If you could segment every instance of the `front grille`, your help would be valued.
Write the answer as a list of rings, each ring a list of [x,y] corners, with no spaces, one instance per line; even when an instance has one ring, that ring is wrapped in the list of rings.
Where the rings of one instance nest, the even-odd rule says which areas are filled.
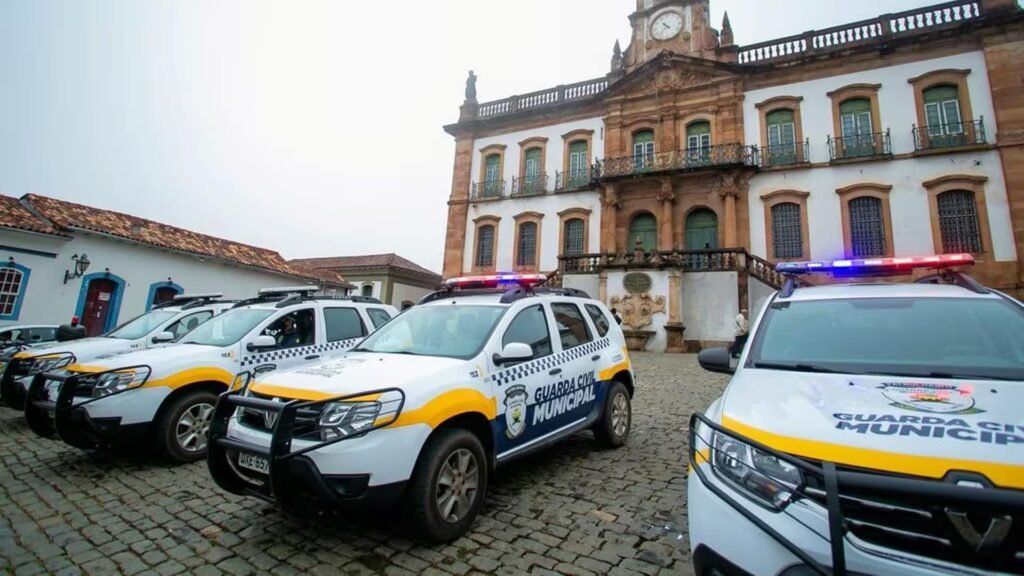
[[[268,414],[268,411],[251,408],[238,408],[238,422],[246,427],[264,432],[271,433],[280,414]],[[293,428],[293,437],[298,438],[305,436],[313,436],[318,429],[318,422],[323,406],[298,410]],[[264,400],[275,400],[270,396],[255,394],[251,394],[252,397]]]
[[[930,502],[923,498],[896,497],[863,491],[840,485],[840,507],[846,529],[855,537],[869,544],[891,550],[982,569],[1008,571],[1012,573],[1024,573],[1024,516],[1012,517],[1010,531],[997,546],[980,551],[971,546],[954,526],[945,504]],[[978,534],[985,535],[992,521],[992,514],[969,511],[968,517]],[[815,485],[815,479],[809,477],[809,484],[804,493],[823,507],[827,507],[824,487]]]
[[[13,378],[23,377],[28,375],[35,359],[27,358],[22,359],[15,359],[11,360],[9,368],[4,375],[8,375]]]

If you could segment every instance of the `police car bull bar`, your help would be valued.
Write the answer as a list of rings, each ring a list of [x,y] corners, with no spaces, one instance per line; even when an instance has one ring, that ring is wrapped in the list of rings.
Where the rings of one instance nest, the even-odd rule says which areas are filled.
[[[94,443],[74,434],[68,434],[75,418],[88,418],[81,409],[90,404],[113,397],[138,388],[147,382],[153,370],[147,365],[136,365],[95,372],[47,372],[34,375],[28,390],[25,411],[26,422],[33,431],[44,437],[52,437],[55,433],[68,444],[85,449],[95,448]],[[104,387],[102,395],[95,395],[101,384],[108,384],[109,388]]]
[[[286,510],[299,511],[302,507],[301,497],[312,490],[344,497],[344,490],[329,487],[306,454],[344,441],[360,438],[373,431],[393,424],[401,414],[406,396],[399,388],[386,388],[310,401],[306,400],[281,401],[252,395],[246,382],[240,390],[227,392],[219,396],[208,434],[209,450],[207,462],[211,475],[220,487],[235,494],[254,496],[277,503]],[[323,419],[330,407],[349,406],[349,414],[357,407],[366,407],[376,405],[376,412],[369,424],[347,432],[338,428],[334,437],[324,432],[333,428],[323,425]],[[254,427],[261,432],[269,432],[271,436],[269,447],[227,436],[228,426],[233,418],[239,427],[258,422]],[[267,466],[265,474],[242,468],[239,461],[243,454],[264,459]],[[300,487],[303,481],[314,485]],[[301,446],[292,448],[294,442],[300,442]]]
[[[996,488],[982,476],[968,472],[950,471],[943,480],[929,480],[839,466],[835,463],[809,461],[776,450],[715,423],[701,413],[694,413],[689,420],[689,463],[692,471],[706,488],[791,553],[816,574],[842,576],[848,575],[845,544],[848,538],[852,546],[892,558],[895,552],[901,552],[922,562],[934,560],[933,567],[957,568],[966,565],[977,569],[1016,572],[1024,559],[1024,491]],[[789,505],[804,498],[825,507],[830,551],[827,564],[821,562],[787,538],[751,510],[751,502],[774,513],[785,514]],[[716,448],[724,437],[734,440],[799,472],[799,483],[784,484],[773,479],[771,475],[730,453]],[[912,532],[900,523],[904,514],[918,517],[915,526],[933,529],[941,536]],[[742,485],[723,472],[724,467],[743,470],[746,476]],[[765,493],[780,496],[777,501],[765,501],[753,489],[766,489]],[[721,488],[721,483],[752,501],[744,503]],[[889,525],[877,525],[867,521],[872,514],[884,516]],[[974,528],[968,513],[975,520],[981,516],[990,520],[979,529]],[[922,543],[913,550],[901,549],[898,543],[911,542],[916,539]],[[714,474],[718,482],[712,481],[708,474]]]

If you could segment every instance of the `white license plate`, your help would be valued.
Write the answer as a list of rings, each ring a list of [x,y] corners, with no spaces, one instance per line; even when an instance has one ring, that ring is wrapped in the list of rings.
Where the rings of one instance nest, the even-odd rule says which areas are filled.
[[[252,454],[241,452],[238,456],[238,463],[240,467],[263,474],[269,474],[270,470],[270,463],[268,459]]]

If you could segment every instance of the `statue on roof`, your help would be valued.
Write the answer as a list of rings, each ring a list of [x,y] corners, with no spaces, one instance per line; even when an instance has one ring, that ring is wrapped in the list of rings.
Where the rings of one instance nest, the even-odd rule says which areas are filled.
[[[614,73],[620,73],[623,68],[623,60],[621,48],[618,40],[616,40],[613,50],[613,56],[611,62],[611,71],[614,75]]]
[[[476,86],[476,81],[477,77],[471,69],[466,82],[465,96],[467,102],[475,102],[477,97]]]

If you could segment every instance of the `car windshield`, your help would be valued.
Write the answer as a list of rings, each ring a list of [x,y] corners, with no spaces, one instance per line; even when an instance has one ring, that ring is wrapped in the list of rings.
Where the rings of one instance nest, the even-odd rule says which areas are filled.
[[[393,319],[363,341],[355,351],[433,356],[468,359],[479,353],[499,320],[508,308],[504,306],[471,305],[415,306]]]
[[[1001,298],[864,298],[860,299],[778,302],[770,306],[757,330],[747,365],[752,367],[915,377],[977,378],[1024,380],[1024,312],[1019,306]]]
[[[130,321],[118,328],[108,334],[107,337],[132,340],[142,338],[175,316],[180,312],[166,311],[153,311],[140,316]]]
[[[236,343],[252,330],[261,322],[272,314],[273,310],[239,308],[225,312],[200,325],[185,335],[179,342],[215,346],[228,346]]]

